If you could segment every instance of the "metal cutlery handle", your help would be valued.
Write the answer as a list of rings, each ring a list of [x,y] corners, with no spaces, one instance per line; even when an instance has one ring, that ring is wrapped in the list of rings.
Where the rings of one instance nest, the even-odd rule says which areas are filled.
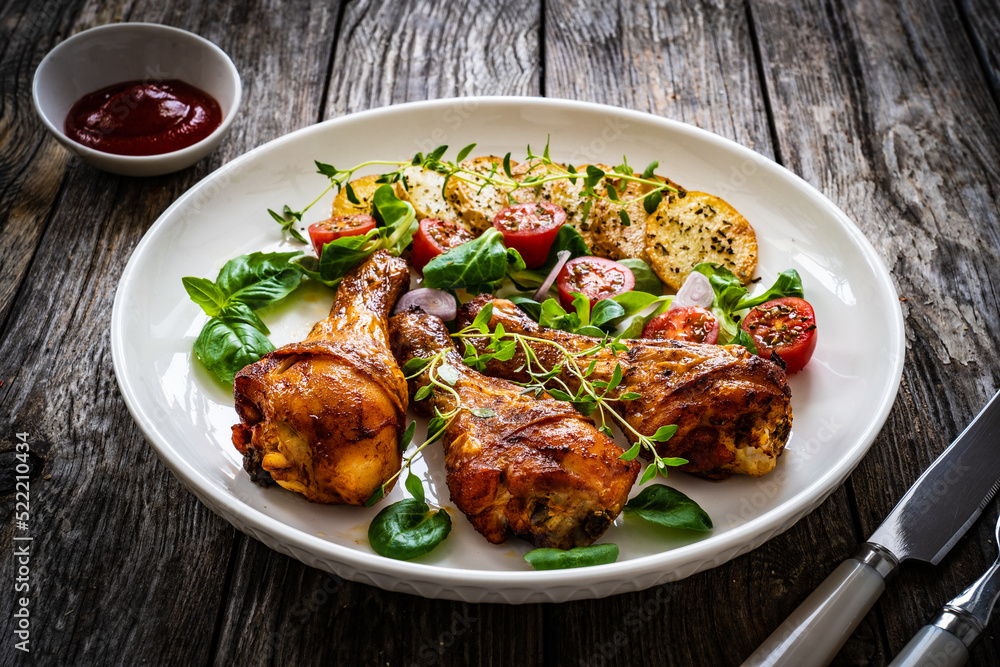
[[[969,656],[969,650],[977,641],[988,623],[994,605],[1000,593],[1000,559],[972,585],[943,607],[941,611],[931,624],[923,627],[895,658],[889,667],[918,667],[932,664],[936,667],[958,667],[965,664]]]
[[[867,543],[857,556],[843,562],[762,644],[744,663],[742,667],[795,667],[824,666],[829,664],[884,590],[886,580],[896,569],[896,562],[879,547]]]

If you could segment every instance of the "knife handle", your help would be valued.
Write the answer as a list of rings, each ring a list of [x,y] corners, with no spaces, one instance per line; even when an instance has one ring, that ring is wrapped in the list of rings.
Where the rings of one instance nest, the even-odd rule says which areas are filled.
[[[960,667],[966,664],[969,654],[967,647],[963,641],[951,633],[934,625],[926,625],[917,633],[891,663],[890,667],[922,667],[926,666],[941,667]]]
[[[844,561],[764,642],[744,663],[742,667],[789,667],[824,666],[829,664],[884,590],[886,577],[896,570],[896,561],[879,547],[866,544],[858,556]]]

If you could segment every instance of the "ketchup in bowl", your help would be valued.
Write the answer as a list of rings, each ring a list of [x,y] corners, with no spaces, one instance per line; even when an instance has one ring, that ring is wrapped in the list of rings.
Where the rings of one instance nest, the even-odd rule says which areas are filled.
[[[164,154],[190,146],[207,137],[222,124],[222,113],[219,103],[205,92],[180,80],[165,80],[156,82],[130,81],[112,85],[84,96],[73,105],[66,118],[64,128],[68,137],[90,148],[107,153],[138,156]]]

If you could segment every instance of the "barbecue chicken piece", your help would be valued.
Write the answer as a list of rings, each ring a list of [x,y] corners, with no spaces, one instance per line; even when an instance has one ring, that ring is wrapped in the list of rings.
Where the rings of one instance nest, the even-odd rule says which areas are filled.
[[[752,354],[741,346],[714,346],[667,340],[623,340],[629,350],[615,354],[610,348],[582,359],[584,366],[596,360],[591,380],[608,380],[619,362],[624,375],[619,390],[642,394],[638,399],[614,403],[614,409],[635,429],[648,437],[663,425],[677,424],[678,430],[671,439],[656,446],[663,457],[681,456],[690,462],[678,469],[719,480],[737,472],[758,477],[773,470],[790,434],[792,421],[790,394],[784,371],[776,364]],[[593,348],[600,340],[539,326],[509,301],[482,295],[465,304],[459,311],[459,327],[467,326],[487,303],[493,302],[491,329],[501,322],[506,332],[524,334],[558,343],[572,352]],[[485,373],[516,381],[527,381],[520,352],[507,362],[489,361]],[[551,369],[563,359],[553,345],[535,342],[530,345],[544,366]],[[574,377],[565,371],[560,377],[575,390]],[[487,343],[475,338],[480,353]]]
[[[539,547],[570,548],[590,544],[602,535],[622,509],[639,470],[637,461],[620,461],[623,450],[570,405],[545,396],[538,400],[521,394],[521,388],[503,380],[487,377],[465,366],[440,319],[413,310],[393,317],[390,326],[391,347],[401,365],[414,358],[430,358],[444,350],[443,362],[455,369],[459,378],[452,387],[457,394],[436,387],[429,398],[414,404],[417,409],[429,412],[432,407],[446,414],[460,403],[462,408],[445,432],[446,472],[451,499],[479,532],[493,543],[501,543],[512,533]],[[429,367],[409,385],[412,393],[429,382]],[[492,413],[480,417],[469,410],[487,410]]]
[[[361,505],[402,465],[398,439],[404,430],[408,399],[405,380],[388,347],[387,318],[396,300],[409,284],[409,270],[405,261],[380,250],[342,280],[329,317],[316,324],[305,341],[284,346],[241,370],[236,376],[234,386],[236,409],[242,423],[233,426],[233,443],[244,456],[244,466],[256,482],[267,482],[269,477],[288,490],[300,493],[313,502]]]

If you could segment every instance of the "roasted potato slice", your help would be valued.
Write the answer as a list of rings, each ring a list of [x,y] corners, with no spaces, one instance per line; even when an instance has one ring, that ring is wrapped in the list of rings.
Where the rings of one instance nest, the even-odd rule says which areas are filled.
[[[418,220],[426,218],[439,218],[455,222],[462,223],[460,214],[445,197],[441,191],[444,184],[444,175],[420,166],[409,166],[403,170],[402,177],[395,185],[397,195],[401,200],[409,202],[414,208]]]
[[[359,214],[372,214],[372,202],[375,191],[380,184],[376,183],[379,175],[369,175],[352,180],[350,184],[360,204],[353,204],[347,197],[346,187],[341,190],[334,199],[332,207],[332,217],[348,216]]]
[[[483,185],[484,181],[475,174],[488,175],[495,169],[496,178],[508,180],[502,168],[503,159],[495,156],[485,156],[464,161],[459,165],[466,171],[459,177],[453,176],[449,181],[445,191],[446,199],[458,212],[467,227],[477,235],[492,226],[495,215],[510,203],[506,194],[492,185]],[[512,172],[517,163],[511,162]]]
[[[646,221],[646,249],[651,267],[663,282],[675,290],[679,289],[694,266],[702,262],[718,263],[729,269],[745,284],[751,280],[757,263],[757,244],[754,230],[746,219],[723,199],[705,193],[689,191],[665,196],[659,207]]]
[[[590,200],[582,195],[583,179],[587,165],[582,165],[576,168],[581,177],[576,179],[564,178],[548,182],[536,187],[526,187],[514,191],[513,196],[520,202],[535,201],[552,203],[561,207],[566,211],[568,224],[576,228],[592,251],[596,251],[597,246],[595,234],[594,213],[587,205]],[[529,174],[540,175],[554,170],[558,173],[569,174],[563,165],[548,167],[537,162],[533,163],[523,163],[511,171],[519,181]],[[605,165],[597,164],[596,166],[608,173],[612,169]]]
[[[595,240],[594,253],[614,259],[634,258],[649,262],[646,246],[646,226],[647,214],[641,197],[654,189],[651,185],[613,178],[610,181],[614,186],[621,201],[596,200],[591,212]],[[668,179],[656,177],[660,182],[665,182],[678,190],[683,189]],[[627,211],[628,224],[622,221],[621,210]],[[603,194],[606,188],[599,184],[598,191]],[[663,195],[669,194],[666,190]]]

